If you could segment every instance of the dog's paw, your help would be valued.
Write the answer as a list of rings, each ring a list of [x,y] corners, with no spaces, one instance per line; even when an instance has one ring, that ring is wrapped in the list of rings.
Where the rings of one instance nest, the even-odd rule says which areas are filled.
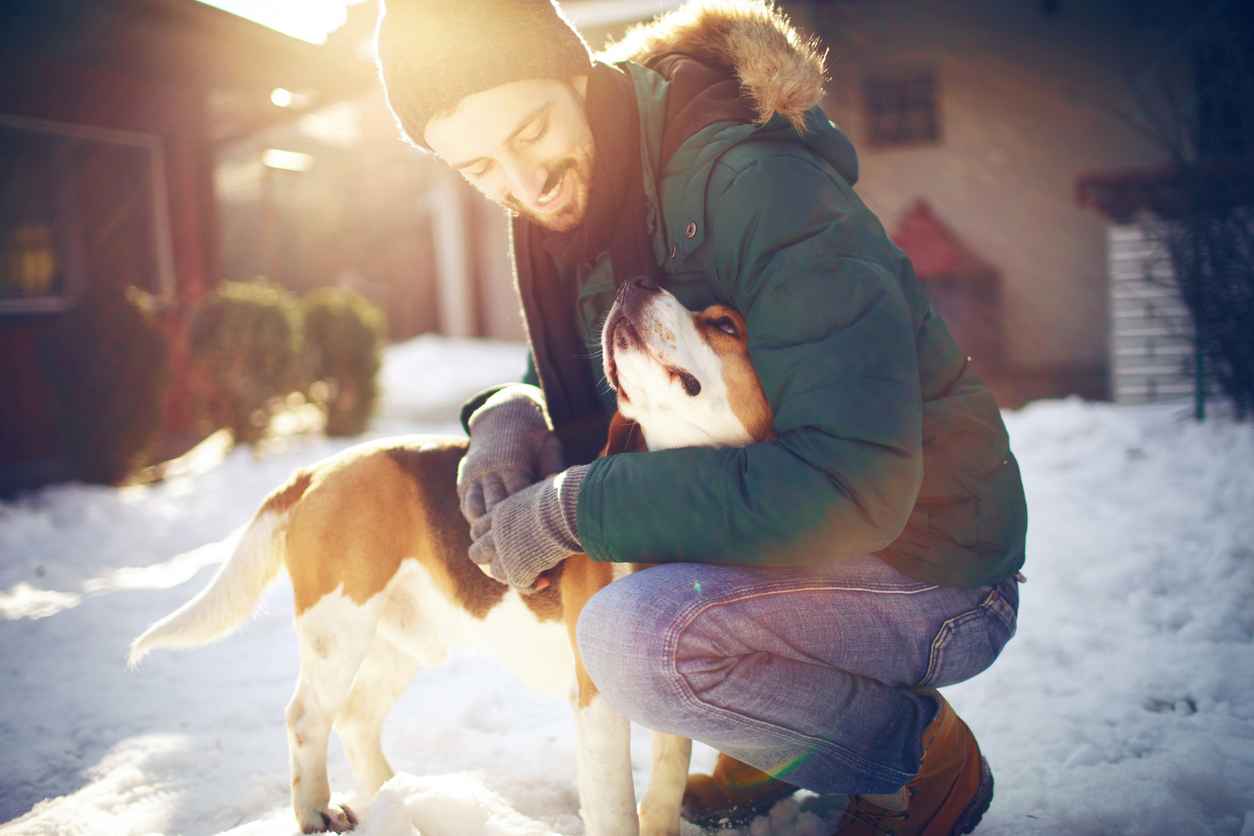
[[[341,805],[339,810],[331,808],[319,812],[322,822],[321,827],[304,827],[302,832],[307,834],[328,832],[335,833],[342,833],[354,830],[358,822],[357,817],[347,805]]]

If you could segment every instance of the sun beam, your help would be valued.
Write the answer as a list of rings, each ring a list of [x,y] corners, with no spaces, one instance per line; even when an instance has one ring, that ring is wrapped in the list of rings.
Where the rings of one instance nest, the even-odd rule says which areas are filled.
[[[346,6],[355,4],[361,0],[197,0],[203,3],[250,20],[290,36],[315,44],[324,44],[328,35],[343,24],[346,19]]]

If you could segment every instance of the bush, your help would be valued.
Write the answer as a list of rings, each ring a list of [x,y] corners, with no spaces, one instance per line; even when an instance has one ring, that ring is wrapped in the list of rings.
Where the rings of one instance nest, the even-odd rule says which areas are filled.
[[[215,425],[230,428],[237,442],[254,443],[264,436],[275,404],[282,396],[299,387],[300,312],[296,300],[285,290],[265,282],[225,282],[199,305],[189,326],[188,340],[192,361],[205,370],[212,381],[214,392],[209,409]]]
[[[385,322],[382,312],[362,295],[347,289],[325,288],[309,294],[303,302],[303,327],[305,367],[311,398],[323,408],[326,414],[326,434],[333,436],[357,435],[365,430],[376,405],[378,393],[377,378],[385,336]]]
[[[155,315],[151,296],[135,287],[119,288],[93,286],[73,307],[60,316],[41,339],[40,356],[55,395],[54,418],[75,479],[113,485],[121,482],[146,463],[162,424],[162,405],[169,374],[169,348]]]

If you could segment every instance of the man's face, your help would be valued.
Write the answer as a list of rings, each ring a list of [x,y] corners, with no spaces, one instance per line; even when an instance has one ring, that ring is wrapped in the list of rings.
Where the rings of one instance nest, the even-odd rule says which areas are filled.
[[[550,230],[565,232],[578,226],[585,217],[595,152],[594,142],[582,103],[587,76],[576,77],[573,86],[556,80],[534,79],[508,83],[463,98],[453,113],[430,119],[423,134],[432,150],[488,198]]]

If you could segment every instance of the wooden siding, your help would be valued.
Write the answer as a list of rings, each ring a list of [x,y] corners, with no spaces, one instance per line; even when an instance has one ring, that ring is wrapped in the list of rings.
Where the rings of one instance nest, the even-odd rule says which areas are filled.
[[[1168,401],[1186,401],[1194,397],[1194,331],[1189,313],[1179,293],[1165,248],[1139,225],[1113,225],[1108,230],[1110,317],[1109,362],[1111,395],[1115,402],[1132,404]],[[1215,394],[1214,382],[1207,381],[1207,396]]]

